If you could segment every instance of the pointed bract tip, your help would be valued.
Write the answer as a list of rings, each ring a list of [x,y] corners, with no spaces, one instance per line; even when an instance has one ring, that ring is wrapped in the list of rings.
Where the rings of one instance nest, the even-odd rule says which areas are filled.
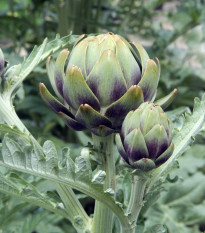
[[[63,49],[60,53],[65,53],[69,52],[67,48]]]
[[[69,53],[68,49],[64,49],[59,53],[58,57],[63,55],[68,56],[70,52]]]
[[[85,111],[85,110],[89,110],[90,108],[91,107],[87,104],[81,104],[79,108]]]
[[[129,88],[132,90],[136,90],[140,88],[141,87],[137,85],[133,85]]]
[[[81,72],[80,68],[74,65],[72,65],[68,70],[67,72],[71,75],[75,75],[74,74],[79,72],[80,71]]]
[[[45,84],[40,82],[39,85],[40,91],[42,89],[46,89],[46,86],[44,85]]]
[[[49,56],[46,61],[46,65],[47,67],[50,61],[51,57],[51,56]]]
[[[53,63],[56,61],[54,61],[54,57],[53,56],[49,56],[46,61],[46,68],[48,72],[49,68],[49,65],[52,59]]]
[[[63,116],[63,112],[59,111],[61,112],[58,112],[59,117],[60,116]]]
[[[103,51],[101,56],[105,55],[106,54],[107,56],[111,56],[114,55],[114,51],[110,49],[107,49]]]

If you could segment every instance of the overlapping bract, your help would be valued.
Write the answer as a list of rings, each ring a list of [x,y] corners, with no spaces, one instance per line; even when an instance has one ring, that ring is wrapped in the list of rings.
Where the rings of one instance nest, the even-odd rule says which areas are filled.
[[[141,104],[138,109],[134,111],[130,111],[127,115],[124,121],[122,126],[121,133],[116,135],[116,141],[118,150],[121,155],[128,164],[134,168],[143,170],[145,171],[153,169],[159,166],[163,163],[166,162],[173,152],[174,146],[172,142],[172,133],[170,120],[167,117],[160,106],[154,104],[149,102],[144,102],[146,103]]]
[[[47,62],[47,69],[50,81],[55,92],[59,99],[59,101],[51,95],[43,84],[40,84],[40,89],[41,95],[45,102],[57,113],[62,117],[67,125],[75,130],[81,130],[88,129],[95,134],[101,136],[106,136],[112,133],[120,130],[123,121],[127,113],[131,110],[135,110],[139,105],[145,101],[153,101],[156,91],[159,79],[160,71],[158,60],[151,60],[144,48],[138,43],[129,43],[123,38],[118,35],[108,33],[102,35],[86,37],[81,36],[75,45],[69,57],[66,72],[64,72],[64,67],[69,53],[66,49],[61,52],[55,62],[51,56]]]

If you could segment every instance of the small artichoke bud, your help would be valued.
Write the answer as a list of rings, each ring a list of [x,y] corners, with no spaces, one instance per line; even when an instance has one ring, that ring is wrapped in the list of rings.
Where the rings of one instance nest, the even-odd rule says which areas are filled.
[[[144,102],[146,103],[141,104],[138,109],[134,111],[130,111],[126,117],[122,125],[121,134],[117,134],[116,139],[117,147],[119,152],[126,162],[132,167],[136,169],[140,169],[146,171],[153,169],[159,166],[168,160],[168,159],[172,154],[174,149],[174,145],[172,142],[172,134],[171,123],[164,112],[160,106],[154,104],[149,102]]]
[[[51,95],[43,84],[40,84],[40,93],[45,102],[57,113],[62,117],[68,126],[75,130],[81,130],[88,129],[97,136],[106,136],[112,133],[120,130],[123,120],[129,111],[137,109],[142,102],[147,101],[153,101],[155,96],[160,74],[160,68],[158,60],[151,60],[144,48],[138,43],[128,43],[125,39],[118,35],[110,33],[95,36],[81,36],[76,43],[70,55],[67,50],[63,50],[59,55],[55,62],[52,57],[48,57],[47,66],[48,76],[55,92],[58,97],[59,101]],[[68,62],[66,72],[64,72],[64,67],[68,57]]]

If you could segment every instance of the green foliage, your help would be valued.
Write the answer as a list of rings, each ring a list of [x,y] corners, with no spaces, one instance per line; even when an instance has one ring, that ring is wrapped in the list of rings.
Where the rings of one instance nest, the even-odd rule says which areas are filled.
[[[95,153],[92,149],[92,140],[88,132],[74,132],[65,127],[63,122],[43,104],[38,92],[38,83],[44,81],[49,88],[44,62],[47,57],[63,48],[71,49],[77,37],[69,34],[71,30],[76,34],[101,32],[105,30],[111,31],[143,44],[151,55],[151,58],[157,56],[160,60],[162,71],[157,95],[158,99],[171,92],[174,88],[178,88],[178,96],[166,113],[173,123],[175,150],[170,160],[151,174],[152,178],[148,183],[150,192],[146,195],[136,232],[140,233],[185,232],[196,233],[205,231],[204,194],[204,176],[205,172],[204,151],[205,128],[204,119],[205,99],[203,95],[205,83],[204,75],[205,71],[204,47],[205,35],[204,25],[205,13],[204,0],[188,1],[175,1],[159,0],[85,1],[75,1],[69,0],[61,1],[1,0],[0,7],[0,44],[5,58],[9,63],[2,73],[5,78],[1,80],[1,93],[9,109],[11,97],[18,115],[31,133],[35,137],[42,147],[31,137],[20,131],[15,127],[2,124],[0,126],[1,147],[0,164],[0,231],[19,233],[49,233],[54,232],[58,233],[75,232],[74,228],[67,221],[67,210],[61,198],[56,192],[56,183],[75,188],[75,193],[81,200],[88,213],[93,213],[93,201],[88,196],[92,197],[103,202],[115,211],[121,219],[126,218],[121,207],[126,210],[130,199],[131,181],[130,171],[119,165],[119,156],[116,151],[117,177],[117,188],[114,201],[112,189],[104,193],[102,188],[107,174],[101,170],[97,171],[96,167],[100,162],[95,157]],[[58,36],[50,42],[46,40],[42,43],[45,37],[54,38],[57,32],[67,36],[61,38]],[[60,10],[58,2],[73,4],[68,10],[63,4]],[[119,223],[116,217],[114,232],[120,233]],[[1,104],[0,112],[6,115]],[[195,96],[203,99],[197,99],[193,102]],[[115,207],[115,199],[119,206]],[[23,60],[24,55],[28,58]]]
[[[204,146],[196,145],[187,151],[185,155],[179,158],[179,162],[180,169],[176,172],[176,163],[172,163],[189,147],[187,147],[193,140],[195,135],[199,133],[204,122],[205,111],[205,94],[200,101],[197,97],[196,97],[193,113],[184,113],[182,124],[176,125],[174,137],[175,149],[173,154],[169,160],[163,165],[152,172],[154,179],[151,179],[149,186],[149,190],[152,188],[156,181],[159,183],[164,179],[158,180],[158,179],[162,174],[164,175],[171,172],[171,177],[175,177],[177,175],[185,180],[173,179],[172,181],[168,176],[167,179],[170,183],[164,184],[162,189],[159,185],[149,192],[145,199],[145,204],[142,209],[141,214],[146,216],[147,220],[145,223],[146,228],[150,228],[157,223],[167,226],[168,230],[172,232],[178,231],[181,232],[200,232],[197,226],[203,223],[204,219],[203,212],[199,210],[204,208],[204,189],[202,180],[204,179],[204,174],[198,171],[202,170],[205,165],[203,155],[200,156],[200,151]],[[151,209],[148,208],[153,205]],[[197,216],[197,210],[199,214]]]
[[[161,192],[161,197],[158,202],[151,207],[145,215],[147,219],[146,224],[147,227],[151,226],[157,223],[166,225],[170,232],[192,232],[197,233],[202,232],[196,227],[204,222],[205,215],[204,206],[205,208],[204,197],[205,187],[203,182],[205,177],[203,173],[197,172],[192,176],[186,177],[185,180],[180,180],[175,183],[169,183],[164,185],[165,191]]]
[[[174,165],[173,164],[172,162],[176,160],[178,156],[182,154],[187,148],[187,147],[191,141],[193,141],[195,135],[200,132],[201,129],[204,122],[205,116],[205,95],[203,95],[202,99],[197,98],[195,99],[195,103],[193,111],[193,114],[187,113],[185,113],[183,122],[180,128],[175,128],[173,139],[173,140],[175,147],[173,154],[167,162],[158,168],[153,171],[153,174],[157,174],[157,176],[154,176],[154,180],[151,182],[151,186],[163,173],[167,173],[170,171],[166,168],[169,168],[170,165]]]
[[[4,137],[1,145],[0,162],[1,166],[43,178],[50,181],[62,184],[67,185],[88,195],[110,207],[121,220],[124,216],[123,211],[120,206],[115,204],[113,197],[113,190],[107,190],[103,191],[103,187],[105,175],[105,172],[99,170],[97,173],[92,171],[89,156],[85,155],[82,155],[78,157],[73,161],[69,154],[69,150],[62,149],[63,158],[60,160],[54,144],[50,141],[46,141],[43,146],[43,150],[37,142],[33,139],[27,137],[25,140],[25,135],[20,132],[17,134],[18,131],[10,129],[11,135],[13,139],[10,138],[8,132]],[[46,196],[42,196],[34,186],[28,183],[19,176],[14,176],[18,179],[15,180],[16,184],[9,179],[2,179],[2,191],[8,194],[17,196],[33,204],[40,206],[64,216],[67,216],[59,210],[59,204],[50,202],[50,198]],[[33,191],[35,191],[33,200],[32,198],[27,200],[27,196],[23,194],[24,187],[21,187],[22,184],[28,186]],[[8,126],[0,125],[4,132],[6,132],[5,128],[8,129]],[[6,191],[3,187],[6,184],[8,186]]]

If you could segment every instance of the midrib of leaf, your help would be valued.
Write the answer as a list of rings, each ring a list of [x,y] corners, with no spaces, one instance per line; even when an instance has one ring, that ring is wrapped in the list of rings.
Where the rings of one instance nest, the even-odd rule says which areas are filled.
[[[86,184],[82,182],[78,181],[74,181],[66,179],[66,180],[63,179],[53,175],[54,174],[47,174],[35,171],[25,169],[25,168],[18,167],[6,164],[1,161],[0,162],[0,166],[3,166],[10,169],[14,169],[20,172],[26,173],[43,178],[48,180],[66,185],[67,185],[88,195],[102,202],[112,209],[113,205],[115,205],[114,200],[111,198],[108,199],[107,195],[103,194],[97,190],[92,188]],[[122,211],[121,209],[120,207],[120,211]]]
[[[45,197],[38,193],[33,190],[29,190],[32,191],[32,196],[31,193],[29,195],[25,195],[22,191],[17,185],[0,174],[0,192],[5,193],[3,194],[10,195],[16,197],[21,200],[25,201],[33,205],[39,206],[53,212],[58,214],[66,218],[67,218],[67,213],[62,209],[58,208],[54,202],[49,200],[48,197],[45,196]],[[26,185],[24,188],[26,189]]]
[[[2,157],[0,157],[0,166],[3,166],[7,168],[16,170],[20,172],[26,173],[46,179],[54,182],[59,183],[70,186],[70,187],[75,189],[92,197],[97,200],[102,202],[114,212],[121,222],[123,224],[129,228],[129,224],[120,206],[116,205],[116,204],[113,198],[109,194],[105,194],[103,190],[98,190],[95,186],[94,188],[90,185],[87,184],[83,182],[70,179],[64,179],[61,177],[57,177],[59,176],[50,173],[46,173],[44,170],[37,171],[13,164],[8,164],[4,162]]]

